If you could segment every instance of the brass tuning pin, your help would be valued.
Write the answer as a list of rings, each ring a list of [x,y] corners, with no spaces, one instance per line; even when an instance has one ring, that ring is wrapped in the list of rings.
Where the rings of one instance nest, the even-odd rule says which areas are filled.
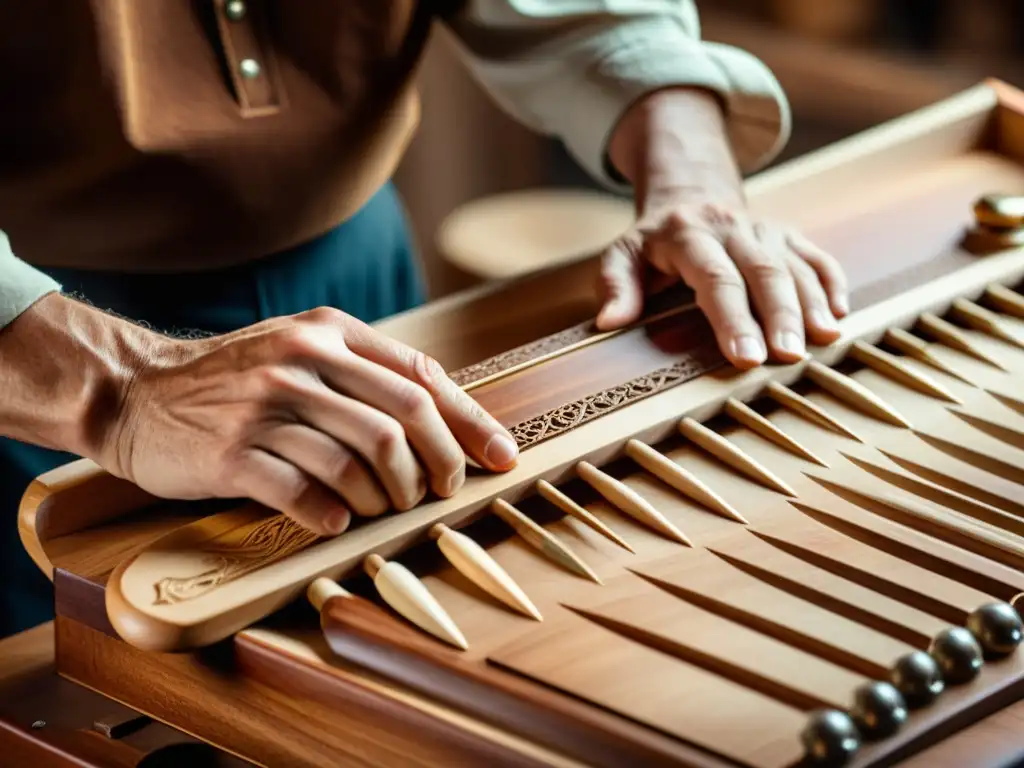
[[[994,193],[985,195],[977,199],[973,207],[975,225],[966,232],[962,245],[969,251],[976,254],[987,254],[1010,249],[1024,245],[1024,196]]]

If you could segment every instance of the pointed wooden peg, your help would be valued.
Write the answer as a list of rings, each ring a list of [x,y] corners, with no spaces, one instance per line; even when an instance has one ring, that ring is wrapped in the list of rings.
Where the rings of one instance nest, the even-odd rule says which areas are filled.
[[[962,400],[928,376],[913,369],[897,357],[871,345],[858,340],[854,342],[849,352],[850,357],[897,382],[924,394],[955,404],[962,404]]]
[[[1003,365],[986,353],[965,333],[961,329],[931,313],[923,313],[918,319],[918,326],[943,344],[973,357],[1003,371],[1008,371]]]
[[[452,645],[463,650],[468,649],[468,643],[458,627],[449,615],[421,581],[414,574],[399,563],[385,560],[377,554],[371,554],[364,561],[364,569],[371,578],[378,593],[389,606],[419,628]]]
[[[933,353],[928,343],[905,330],[900,328],[892,328],[887,331],[883,341],[901,353],[918,360],[971,386],[979,386],[965,374],[952,365],[944,361]]]
[[[599,584],[603,583],[594,571],[568,547],[546,530],[503,499],[496,499],[491,505],[494,513],[511,526],[524,541],[556,564],[570,571]]]
[[[573,517],[624,549],[632,553],[636,552],[625,540],[587,510],[578,504],[550,483],[544,480],[537,480],[536,487],[538,494],[567,514]]]
[[[452,529],[442,523],[437,523],[430,530],[430,536],[437,541],[438,547],[449,562],[470,581],[498,600],[526,616],[541,621],[541,614],[524,592],[512,578],[493,558],[486,550],[466,535]]]
[[[777,382],[767,382],[766,393],[781,405],[815,424],[861,443],[865,442],[859,435],[839,421],[818,405],[789,388]]]
[[[1024,318],[1024,296],[1009,288],[1000,284],[988,285],[985,291],[985,297],[988,302],[1001,312],[1019,318]]]
[[[637,440],[631,440],[626,444],[625,453],[644,469],[671,487],[713,512],[722,516],[744,524],[749,524],[745,518],[721,497],[692,473],[647,445]]]
[[[692,542],[682,532],[641,496],[620,481],[608,475],[587,462],[578,462],[577,467],[578,475],[610,503],[622,512],[629,515],[639,522],[655,530],[669,538],[687,546],[693,546]]]
[[[885,422],[904,428],[911,428],[911,423],[866,387],[850,377],[844,375],[815,360],[810,360],[805,371],[810,379],[839,399],[866,414]]]
[[[951,313],[975,330],[988,334],[996,338],[1024,349],[1024,340],[1004,324],[1000,317],[995,313],[971,301],[959,297],[952,302]]]
[[[722,436],[690,417],[684,417],[678,424],[679,431],[690,440],[729,466],[768,488],[789,496],[796,497],[796,493],[791,487],[760,463]]]
[[[732,418],[747,428],[795,455],[824,467],[829,466],[826,462],[785,432],[772,422],[746,404],[734,398],[730,398],[725,404],[724,410]]]

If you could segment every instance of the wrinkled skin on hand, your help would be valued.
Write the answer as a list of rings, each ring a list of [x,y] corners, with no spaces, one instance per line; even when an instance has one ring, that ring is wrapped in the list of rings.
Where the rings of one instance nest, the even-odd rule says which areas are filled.
[[[514,464],[518,450],[508,433],[450,380],[437,362],[337,310],[321,308],[293,316],[272,319],[221,337],[196,341],[172,341],[138,372],[127,389],[121,414],[105,454],[110,469],[154,494],[172,498],[248,497],[288,515],[320,534],[338,534],[350,524],[351,515],[374,516],[391,509],[407,510],[419,503],[429,490],[443,498],[456,492],[465,480],[467,454],[484,468],[501,472]]]
[[[806,343],[825,345],[839,337],[836,319],[848,313],[845,276],[837,261],[795,230],[752,217],[741,203],[725,204],[688,196],[646,212],[633,228],[616,241],[603,256],[601,279],[605,299],[597,324],[605,331],[627,325],[639,319],[645,294],[681,280],[695,291],[696,303],[709,320],[723,355],[738,368],[752,368],[771,358],[780,362],[796,362],[804,356]]]

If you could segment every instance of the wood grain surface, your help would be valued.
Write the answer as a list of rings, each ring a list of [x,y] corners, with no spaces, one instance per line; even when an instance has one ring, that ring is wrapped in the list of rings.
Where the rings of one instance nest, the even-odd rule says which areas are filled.
[[[925,651],[948,630],[968,626],[979,607],[1024,596],[1024,401],[1017,390],[1024,368],[1024,321],[1005,300],[1024,281],[1024,250],[974,257],[958,248],[973,197],[984,191],[1024,192],[1024,118],[1014,100],[990,84],[751,183],[752,205],[767,213],[782,213],[848,264],[852,284],[873,292],[842,324],[843,338],[801,363],[739,372],[723,367],[661,389],[610,400],[607,413],[543,436],[506,475],[474,474],[456,499],[428,501],[413,511],[364,522],[337,539],[307,541],[282,518],[250,505],[174,520],[173,504],[152,528],[91,511],[80,516],[100,524],[36,539],[56,573],[60,670],[68,677],[235,753],[303,765],[344,757],[354,765],[501,764],[517,765],[628,764],[791,766],[803,755],[802,732],[817,708],[850,710],[860,684],[888,679],[899,659]],[[623,386],[608,360],[629,361],[624,377],[691,352],[698,331],[676,321],[641,329],[625,354],[626,334],[482,386],[473,392],[506,420],[524,424]],[[1024,653],[1018,648],[1004,657],[988,655],[974,678],[953,684],[887,736],[863,744],[850,766],[865,768],[924,754],[1024,697]],[[456,567],[429,533],[440,523],[476,543],[483,559],[518,585],[537,611],[518,611],[479,584],[479,569]],[[451,359],[473,362],[512,346],[473,342],[457,303],[437,309],[435,333],[452,341]],[[417,611],[397,611],[395,600],[428,596],[469,644],[456,651],[415,626]],[[490,509],[501,498],[577,558],[550,558]],[[311,609],[295,601],[315,577],[344,580],[354,599],[329,603],[321,630]],[[363,573],[367,563],[399,566],[417,588],[405,595],[378,590]],[[430,337],[426,314],[395,319],[389,327],[413,339]],[[1010,753],[1004,742],[991,750],[968,736],[980,767]],[[532,306],[512,312],[515,337],[544,311]],[[549,302],[575,313],[581,294],[571,289]],[[964,299],[991,313],[980,326],[963,313]],[[505,295],[484,293],[464,319]],[[566,516],[552,491],[586,513]],[[592,519],[630,543],[628,548],[592,527]],[[895,330],[914,343],[887,345]],[[565,566],[578,560],[595,579]]]

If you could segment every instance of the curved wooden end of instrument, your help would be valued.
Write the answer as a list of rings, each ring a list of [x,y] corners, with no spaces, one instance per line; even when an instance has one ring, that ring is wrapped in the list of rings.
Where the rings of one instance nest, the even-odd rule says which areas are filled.
[[[156,617],[142,610],[125,596],[123,586],[126,574],[137,561],[138,556],[133,556],[121,561],[109,576],[105,589],[105,607],[108,620],[121,639],[140,650],[161,653],[184,653],[207,647],[223,641],[302,595],[305,589],[302,584],[272,590],[250,602],[214,616],[193,622],[185,621],[178,623]]]
[[[113,476],[88,459],[78,459],[35,478],[23,494],[18,513],[18,530],[22,545],[39,568],[52,580],[54,567],[46,551],[46,543],[53,538],[73,533],[138,509],[158,499],[129,481]]]
[[[124,573],[135,559],[131,557],[122,561],[109,576],[105,590],[105,606],[108,619],[112,627],[124,641],[135,647],[145,651],[166,653],[187,650],[193,646],[189,641],[187,628],[178,626],[161,621],[138,610],[125,598],[121,586]]]

